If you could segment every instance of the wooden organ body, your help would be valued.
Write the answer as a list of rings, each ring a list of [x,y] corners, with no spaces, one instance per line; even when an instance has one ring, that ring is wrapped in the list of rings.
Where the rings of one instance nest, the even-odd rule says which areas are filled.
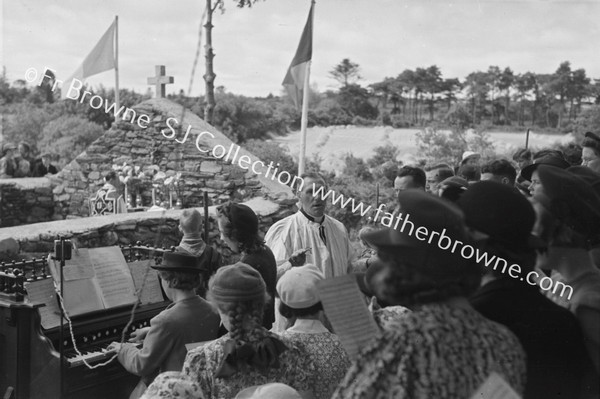
[[[28,282],[50,278],[46,259],[0,264],[0,396],[4,399],[64,399],[127,398],[140,378],[130,374],[115,360],[104,366],[92,369],[85,366],[82,357],[91,365],[109,360],[112,355],[103,350],[113,341],[120,342],[123,330],[130,320],[132,305],[72,317],[73,334],[81,356],[74,351],[68,323],[64,321],[62,353],[60,353],[60,328],[43,329],[39,310],[46,304],[32,302],[27,297],[26,287]],[[149,321],[169,304],[164,300],[160,302],[138,306],[131,324],[125,336],[126,341],[131,331],[149,325]],[[157,249],[138,245],[121,248],[127,262],[154,258],[154,262],[160,262],[165,249]]]

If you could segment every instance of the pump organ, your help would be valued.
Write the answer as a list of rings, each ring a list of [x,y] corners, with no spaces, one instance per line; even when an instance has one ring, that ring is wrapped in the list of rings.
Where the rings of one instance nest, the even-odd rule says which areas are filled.
[[[46,259],[33,260],[0,264],[0,394],[3,398],[20,399],[43,399],[52,398],[75,399],[104,398],[127,398],[140,378],[126,372],[116,360],[103,367],[90,369],[84,365],[83,358],[92,365],[108,360],[111,356],[103,351],[112,341],[120,341],[124,328],[130,320],[132,306],[96,312],[72,318],[75,341],[82,356],[75,354],[67,322],[63,327],[63,350],[60,354],[60,327],[44,329],[41,324],[39,309],[47,304],[31,302],[27,297],[25,283],[50,278]],[[169,302],[165,301],[137,306],[132,325],[126,333],[126,339],[131,331],[149,325],[150,320],[167,306]],[[161,262],[163,252],[169,250],[141,246],[122,247],[125,258],[128,262],[153,258],[155,262]]]

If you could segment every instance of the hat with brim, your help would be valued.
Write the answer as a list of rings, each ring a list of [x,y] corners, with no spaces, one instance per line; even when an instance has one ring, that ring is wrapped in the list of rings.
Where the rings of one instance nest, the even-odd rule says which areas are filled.
[[[536,218],[535,212],[530,202],[513,187],[493,181],[482,181],[474,184],[458,199],[457,204],[465,214],[465,219],[468,226],[489,236],[489,240],[498,242],[511,250],[521,252],[546,246],[545,242],[539,238],[531,234]]]
[[[451,203],[438,197],[417,189],[402,190],[398,195],[398,201],[400,205],[400,219],[396,224],[395,228],[389,228],[372,231],[364,234],[364,241],[378,248],[383,247],[394,247],[399,248],[403,247],[428,250],[436,246],[427,243],[427,236],[432,232],[443,233],[452,239],[466,241],[467,235],[462,211]]]
[[[163,271],[186,272],[200,272],[204,271],[199,258],[196,256],[180,252],[165,252],[161,264],[150,266],[154,269]]]
[[[538,169],[538,173],[543,189],[543,196],[550,200],[550,211],[554,213],[559,219],[574,230],[586,236],[590,236],[600,233],[600,198],[596,193],[590,184],[580,177],[566,170],[545,165],[541,165]],[[545,198],[540,198],[541,202],[544,203]]]
[[[570,165],[565,159],[554,154],[548,154],[534,160],[533,163],[527,166],[521,170],[521,176],[527,180],[531,182],[532,175],[535,170],[537,170],[540,165],[545,165],[554,167],[562,169],[567,169]]]
[[[597,195],[600,197],[600,173],[596,172],[590,168],[585,166],[573,166],[566,169],[571,173],[582,179],[592,186]]]
[[[5,154],[8,150],[12,150],[13,151],[17,150],[17,147],[12,143],[5,143],[4,145],[3,143],[2,150],[3,154]]]

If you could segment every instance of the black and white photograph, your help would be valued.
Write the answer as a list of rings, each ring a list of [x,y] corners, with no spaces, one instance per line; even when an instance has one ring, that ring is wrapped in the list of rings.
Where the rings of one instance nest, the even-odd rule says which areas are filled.
[[[600,1],[586,0],[4,0],[1,5],[0,144],[0,399],[600,399]]]

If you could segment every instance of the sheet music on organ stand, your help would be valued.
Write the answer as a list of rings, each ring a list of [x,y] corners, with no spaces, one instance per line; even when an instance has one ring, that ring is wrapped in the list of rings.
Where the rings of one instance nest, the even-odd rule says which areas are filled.
[[[50,329],[56,327],[60,324],[60,309],[57,301],[53,279],[48,278],[25,283],[25,288],[27,292],[27,299],[33,303],[42,303],[46,305],[38,308],[41,319],[41,324],[44,329]]]
[[[127,264],[120,247],[115,246],[99,248],[83,248],[73,252],[72,259],[67,261],[63,270],[64,305],[68,315],[74,316],[136,303],[138,299],[136,293],[142,286],[144,277],[146,277],[144,288],[140,294],[141,304],[157,303],[164,300],[156,271],[150,268],[151,261],[138,261]],[[26,287],[29,301],[36,303],[43,303],[47,305],[39,308],[43,328],[48,329],[56,327],[60,324],[60,309],[56,298],[55,289],[60,286],[60,263],[49,258],[49,269],[54,279],[45,279],[27,283]]]
[[[128,264],[136,290],[139,296],[141,305],[156,303],[164,301],[157,270],[150,268],[154,261],[152,260],[143,260],[141,261],[135,261]]]

